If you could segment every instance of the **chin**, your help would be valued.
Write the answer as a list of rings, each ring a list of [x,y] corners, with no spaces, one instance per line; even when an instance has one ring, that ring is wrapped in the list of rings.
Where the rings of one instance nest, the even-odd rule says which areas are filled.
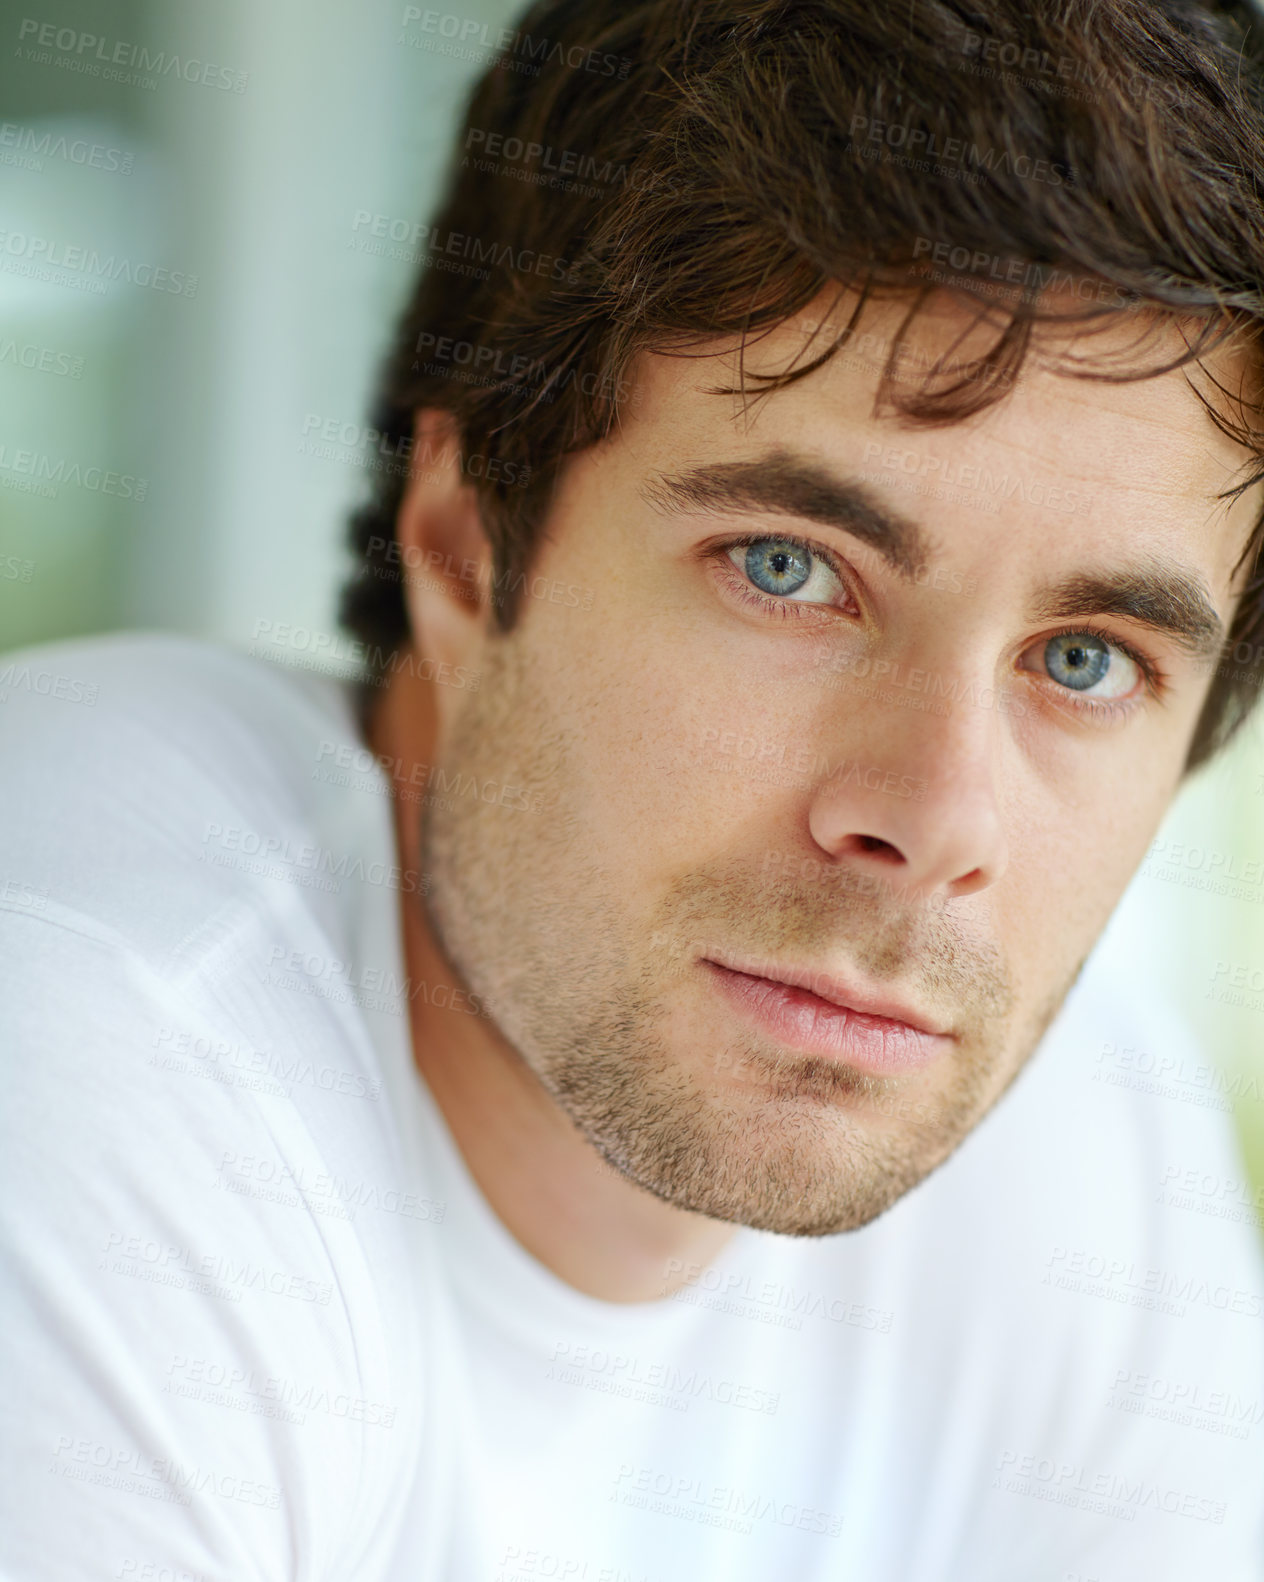
[[[948,1158],[970,1128],[967,1124],[947,1138],[941,1131],[932,1141],[910,1129],[872,1128],[854,1116],[823,1116],[817,1105],[789,1113],[783,1103],[765,1107],[762,1123],[758,1115],[735,1116],[731,1107],[710,1126],[700,1124],[696,1109],[689,1121],[665,1130],[661,1124],[639,1131],[628,1147],[600,1148],[610,1163],[627,1178],[677,1208],[757,1230],[795,1237],[817,1237],[857,1230],[879,1217]]]

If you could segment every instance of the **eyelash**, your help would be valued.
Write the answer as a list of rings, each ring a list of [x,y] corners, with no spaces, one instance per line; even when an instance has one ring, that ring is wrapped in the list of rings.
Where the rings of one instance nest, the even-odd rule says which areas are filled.
[[[812,541],[790,535],[751,533],[725,540],[712,552],[736,596],[746,603],[765,612],[776,611],[779,619],[819,619],[820,606],[766,595],[738,573],[728,557],[731,550],[769,541],[770,536],[805,550],[826,563],[847,589],[849,595],[855,603],[850,578],[843,565],[832,552]],[[1165,698],[1168,678],[1156,662],[1133,645],[1089,622],[1065,626],[1044,636],[1045,643],[1064,636],[1091,635],[1128,657],[1139,669],[1147,695],[1159,701]],[[1068,703],[1086,717],[1102,723],[1132,710],[1142,702],[1140,694],[1125,700],[1102,700],[1083,697],[1068,688],[1059,688],[1059,703]]]
[[[815,558],[822,560],[834,573],[846,589],[850,598],[855,602],[850,578],[842,563],[831,551],[811,541],[788,535],[761,533],[750,533],[726,540],[712,551],[721,569],[731,578],[730,586],[737,596],[752,606],[768,612],[776,611],[780,619],[820,619],[821,606],[804,601],[775,598],[758,590],[736,571],[728,557],[733,549],[767,542],[772,538],[806,550]]]
[[[1167,676],[1153,659],[1131,644],[1090,622],[1063,626],[1038,640],[1047,644],[1059,637],[1091,635],[1125,655],[1136,665],[1141,675],[1145,695],[1160,702],[1167,694]],[[1105,723],[1123,713],[1130,713],[1145,700],[1142,693],[1125,699],[1115,700],[1092,699],[1075,693],[1073,689],[1057,688],[1059,704],[1068,702],[1096,723]]]

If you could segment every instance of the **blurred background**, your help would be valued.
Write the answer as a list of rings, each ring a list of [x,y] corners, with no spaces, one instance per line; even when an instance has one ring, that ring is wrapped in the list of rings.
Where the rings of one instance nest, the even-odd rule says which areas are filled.
[[[374,456],[363,429],[376,362],[423,253],[408,236],[429,213],[461,99],[517,5],[460,0],[459,14],[384,0],[61,0],[50,12],[18,0],[0,14],[0,651],[58,637],[129,627],[176,629],[299,663],[315,643],[325,669],[339,669],[335,596],[344,568],[343,525]],[[1193,1027],[1208,1065],[1147,1072],[1143,1052],[1120,1067],[1121,1080],[1159,1082],[1155,1101],[1233,1107],[1253,1180],[1221,1210],[1253,1214],[1264,1186],[1264,736],[1255,723],[1226,757],[1188,784],[1110,927],[1110,960],[1142,996]]]

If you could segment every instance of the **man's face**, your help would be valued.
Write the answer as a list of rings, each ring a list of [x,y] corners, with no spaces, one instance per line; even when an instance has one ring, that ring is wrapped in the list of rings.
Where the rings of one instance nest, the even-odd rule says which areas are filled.
[[[1258,503],[1214,504],[1245,457],[1213,427],[1180,373],[1118,386],[1062,377],[1031,361],[1009,397],[963,424],[931,429],[872,412],[877,365],[847,354],[749,408],[714,388],[736,382],[728,341],[703,358],[642,357],[631,412],[613,438],[567,463],[511,634],[483,623],[463,659],[483,673],[479,691],[442,692],[436,757],[445,774],[529,789],[534,811],[462,794],[438,798],[426,811],[421,835],[435,939],[509,1043],[595,1147],[626,1176],[679,1207],[785,1234],[826,1234],[866,1224],[946,1158],[1012,1081],[1056,1012],[1152,836],[1179,778],[1212,668],[1199,653],[1233,612],[1232,571]],[[746,348],[746,372],[782,370],[804,347],[800,320]],[[913,344],[941,350],[962,327],[948,306],[922,321]],[[906,307],[870,308],[863,328],[881,344]],[[1091,338],[1091,354],[1134,341],[1136,322]]]

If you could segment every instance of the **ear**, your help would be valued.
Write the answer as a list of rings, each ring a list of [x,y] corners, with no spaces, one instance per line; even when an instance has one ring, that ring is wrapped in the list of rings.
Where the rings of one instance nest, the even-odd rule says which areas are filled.
[[[492,555],[478,512],[475,488],[463,473],[459,437],[452,415],[436,408],[423,408],[416,412],[408,479],[396,522],[405,600],[413,645],[419,655],[437,664],[470,665],[477,669],[477,651],[481,647],[490,606]]]

